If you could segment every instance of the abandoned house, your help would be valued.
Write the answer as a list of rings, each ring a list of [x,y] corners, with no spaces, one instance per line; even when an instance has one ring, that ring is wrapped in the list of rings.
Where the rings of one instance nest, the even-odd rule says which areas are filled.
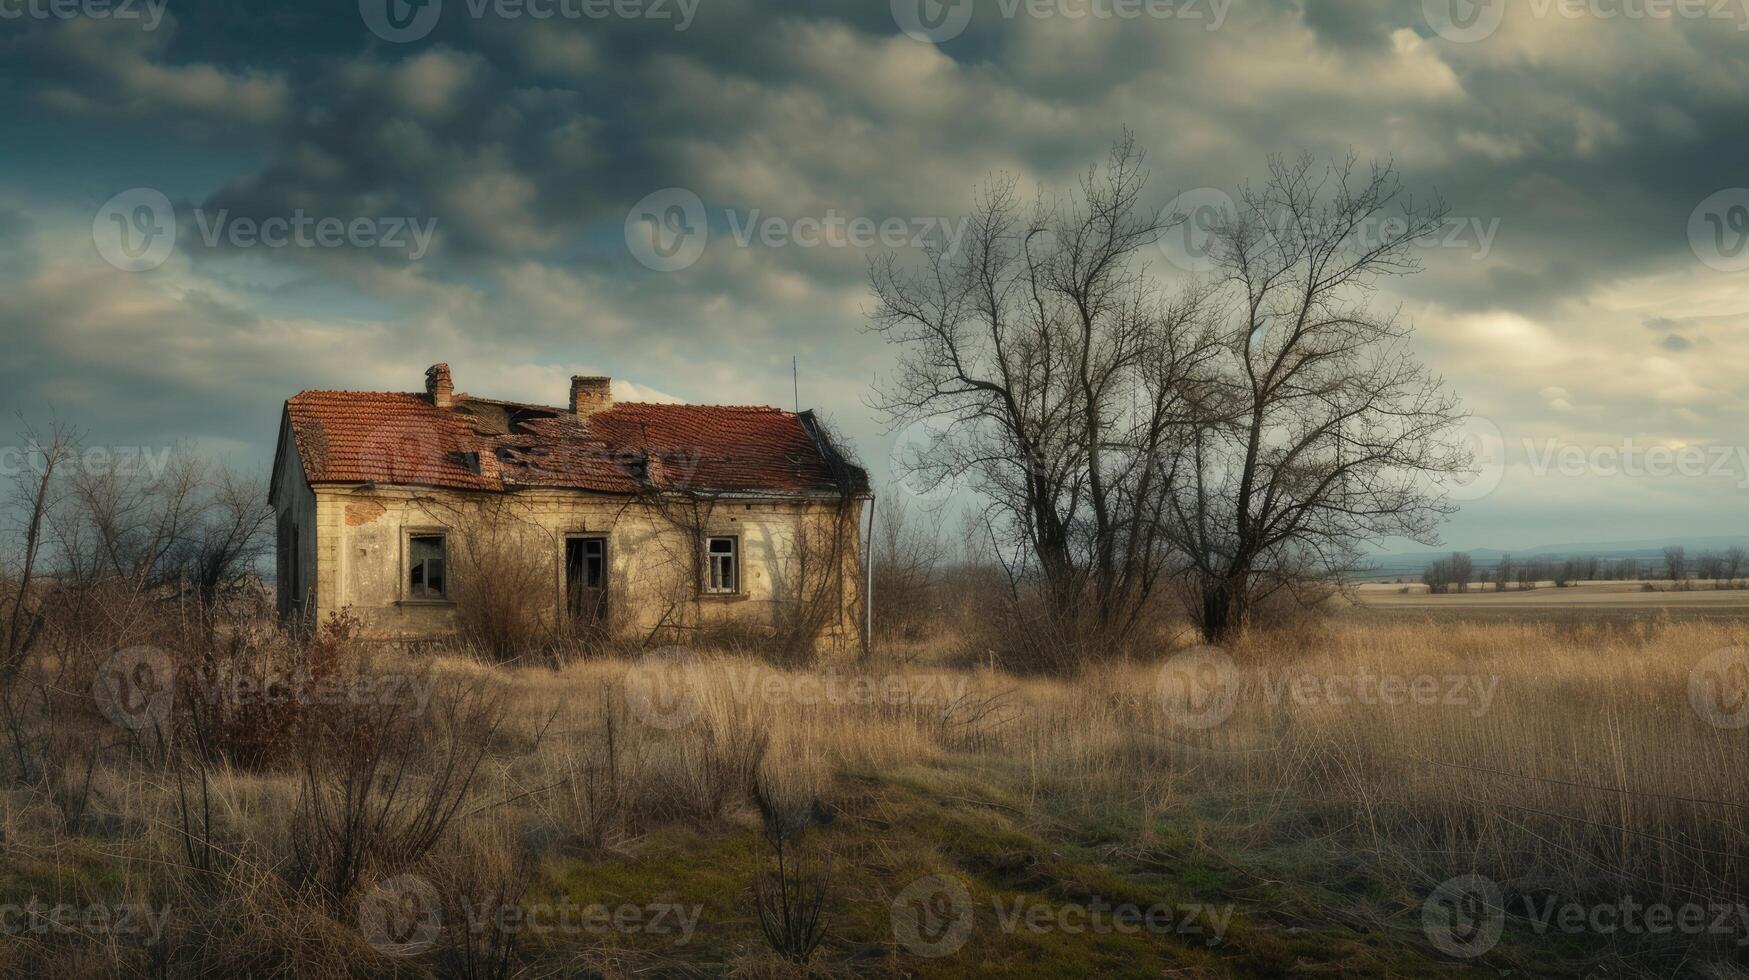
[[[870,493],[865,471],[851,463],[812,413],[757,407],[614,402],[608,377],[573,377],[568,408],[483,399],[455,392],[447,364],[429,368],[423,393],[304,390],[285,402],[270,490],[277,521],[278,607],[287,622],[319,623],[342,611],[355,618],[367,639],[414,641],[445,638],[476,621],[511,615],[536,616],[544,628],[637,636],[718,628],[766,632],[808,630],[809,642],[830,647],[855,643],[860,621],[861,513]]]

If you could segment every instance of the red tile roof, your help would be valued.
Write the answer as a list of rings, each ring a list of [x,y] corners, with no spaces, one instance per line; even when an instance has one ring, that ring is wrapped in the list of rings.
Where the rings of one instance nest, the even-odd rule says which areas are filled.
[[[713,494],[736,493],[784,496],[867,492],[867,474],[844,459],[809,411],[799,414],[763,407],[620,403],[581,419],[564,409],[457,396],[449,409],[435,407],[423,393],[304,391],[286,402],[286,416],[309,483],[374,483],[484,490],[553,486],[628,495],[655,489]]]

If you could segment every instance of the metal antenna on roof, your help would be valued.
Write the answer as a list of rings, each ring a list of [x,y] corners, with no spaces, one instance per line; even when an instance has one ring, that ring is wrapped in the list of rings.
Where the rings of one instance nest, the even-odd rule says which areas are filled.
[[[795,413],[799,415],[799,363],[796,355],[792,355],[792,383],[794,391],[794,397]]]

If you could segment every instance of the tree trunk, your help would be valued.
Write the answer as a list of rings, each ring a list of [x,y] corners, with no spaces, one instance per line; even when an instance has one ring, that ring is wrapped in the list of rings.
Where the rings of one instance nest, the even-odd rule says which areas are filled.
[[[1204,591],[1199,625],[1204,642],[1213,645],[1217,645],[1231,638],[1244,622],[1247,595],[1244,574],[1235,574],[1211,584]]]

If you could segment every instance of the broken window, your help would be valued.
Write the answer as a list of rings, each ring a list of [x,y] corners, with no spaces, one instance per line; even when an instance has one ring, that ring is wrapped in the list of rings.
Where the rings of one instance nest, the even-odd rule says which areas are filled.
[[[738,589],[738,539],[734,537],[712,537],[707,539],[707,573],[706,592],[722,594],[737,593]]]
[[[443,599],[447,597],[446,554],[445,536],[440,534],[422,534],[409,537],[409,597],[416,599]]]
[[[601,537],[571,537],[566,539],[566,578],[569,607],[573,616],[584,622],[600,622],[606,619],[607,576],[606,539]]]

